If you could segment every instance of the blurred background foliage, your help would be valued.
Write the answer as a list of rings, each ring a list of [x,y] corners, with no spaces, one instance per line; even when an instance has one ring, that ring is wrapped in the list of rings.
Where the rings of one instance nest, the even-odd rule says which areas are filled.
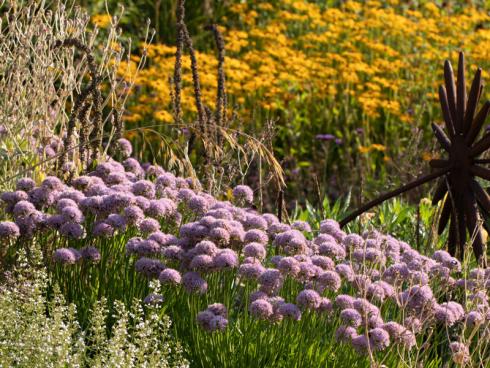
[[[356,205],[429,170],[427,160],[438,155],[430,127],[431,122],[440,123],[442,119],[437,99],[437,87],[442,81],[442,63],[447,57],[455,64],[458,50],[465,50],[468,62],[467,73],[473,74],[477,66],[483,67],[485,80],[490,70],[490,5],[485,1],[295,1],[187,0],[185,20],[197,51],[204,103],[212,108],[216,97],[217,73],[217,54],[212,35],[205,27],[211,23],[217,23],[225,38],[226,50],[225,65],[230,114],[239,115],[232,127],[258,137],[273,123],[270,145],[285,171],[287,186],[285,194],[290,210],[297,204],[315,203],[318,209],[326,196],[332,200],[351,194],[351,204]],[[128,101],[125,117],[128,138],[133,140],[142,159],[166,161],[164,136],[184,148],[188,141],[185,127],[173,125],[171,95],[175,48],[175,0],[129,0],[124,3],[125,11],[120,23],[126,33],[134,40],[140,39],[149,19],[156,32],[152,43],[148,48],[148,62],[136,79],[135,88]],[[121,2],[76,0],[92,13],[92,22],[103,31],[110,21],[108,13],[115,14]],[[196,118],[189,57],[183,59],[183,97],[184,121],[192,124]],[[247,183],[258,190],[259,168],[252,165],[247,173]],[[409,195],[408,200],[416,204],[431,189],[426,186]],[[264,197],[269,207],[274,207],[277,188],[272,186]],[[139,62],[138,51],[144,46],[134,41],[132,63]],[[200,155],[197,150],[189,153],[191,160],[199,166]],[[124,65],[120,76],[131,69]]]

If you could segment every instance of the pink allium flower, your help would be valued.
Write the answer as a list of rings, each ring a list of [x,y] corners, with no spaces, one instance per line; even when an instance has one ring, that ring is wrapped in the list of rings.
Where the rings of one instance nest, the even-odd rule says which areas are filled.
[[[185,252],[180,246],[176,245],[171,245],[166,247],[162,250],[163,256],[171,260],[181,260],[184,258],[184,254]]]
[[[349,343],[355,338],[358,336],[357,331],[354,327],[342,325],[336,330],[335,337],[338,342],[347,343]]]
[[[132,191],[134,195],[138,196],[142,196],[149,199],[153,199],[155,196],[155,188],[153,183],[147,180],[140,180],[132,185]]]
[[[264,246],[262,244],[258,243],[248,243],[243,249],[243,254],[247,257],[252,257],[257,258],[263,260],[266,256],[266,250]]]
[[[269,294],[275,293],[282,287],[283,281],[283,277],[279,271],[279,270],[273,268],[269,268],[264,271],[260,276],[258,280],[261,285],[261,290]]]
[[[245,279],[250,279],[257,280],[262,274],[265,270],[265,268],[259,263],[244,263],[246,264],[241,264],[239,268],[238,274]]]
[[[423,326],[422,323],[417,317],[413,316],[410,316],[405,319],[404,324],[406,328],[416,334],[420,332],[421,332]]]
[[[268,296],[265,292],[259,291],[254,291],[256,292],[251,293],[249,297],[250,301],[251,302],[252,302],[256,300],[262,299],[266,299],[267,301]]]
[[[210,256],[205,254],[201,254],[201,255],[194,256],[191,262],[189,267],[194,270],[204,272],[211,270],[213,267],[213,258]]]
[[[311,227],[309,223],[305,221],[298,221],[300,220],[293,222],[292,226],[291,224],[292,229],[294,229],[302,232],[311,233],[312,231]]]
[[[272,316],[273,312],[273,307],[271,303],[265,299],[258,299],[250,303],[249,310],[250,314],[255,318],[264,320],[268,319]]]
[[[321,298],[319,294],[314,290],[310,289],[307,289],[303,290],[297,295],[296,302],[299,307],[305,309],[310,309],[315,310],[319,308],[321,302]]]
[[[54,255],[54,259],[55,261],[64,265],[71,265],[76,263],[80,260],[81,256],[80,252],[73,248],[60,248],[55,251]]]
[[[214,314],[216,316],[220,316],[226,318],[228,317],[228,313],[227,309],[225,305],[221,303],[213,303],[215,304],[208,305],[207,311],[208,310]]]
[[[161,284],[168,284],[177,285],[181,283],[182,279],[180,274],[177,270],[170,268],[166,268],[161,272],[159,276],[159,280]]]
[[[83,227],[80,224],[76,223],[67,222],[61,226],[59,230],[60,234],[64,235],[64,236],[76,239],[82,239],[85,235],[85,231]]]
[[[267,234],[263,231],[258,229],[251,229],[246,232],[244,238],[244,242],[247,243],[259,243],[263,245],[267,244],[269,239],[268,238]]]
[[[160,223],[156,220],[152,218],[145,218],[137,225],[139,230],[143,233],[149,234],[157,231],[160,230]]]
[[[319,255],[315,255],[311,257],[311,259],[312,263],[320,267],[325,270],[328,270],[333,271],[335,268],[335,263],[331,258],[324,256]]]
[[[35,187],[35,183],[33,179],[29,178],[22,178],[18,180],[16,184],[16,190],[21,191],[28,192],[34,188]],[[24,199],[27,199],[27,195],[26,198]]]
[[[370,347],[370,343],[367,337],[363,334],[352,338],[351,341],[352,346],[357,353],[361,355],[365,355],[368,354]]]
[[[374,351],[381,351],[386,349],[390,344],[390,336],[388,332],[381,328],[374,328],[370,330],[369,329],[368,335]]]
[[[215,317],[215,316],[212,312],[208,310],[200,311],[197,315],[197,322],[200,327],[206,331],[209,332],[213,331],[212,321]]]
[[[182,280],[183,285],[187,292],[192,293],[202,294],[206,293],[208,286],[207,282],[196,272],[188,272],[183,275]]]
[[[474,311],[471,311],[467,314],[465,323],[467,327],[471,329],[475,327],[479,326],[485,321],[485,317],[481,312],[473,310]]]
[[[135,261],[135,270],[140,273],[141,273],[148,278],[158,278],[160,274],[165,268],[165,267],[159,260],[143,257]]]
[[[449,346],[452,354],[451,356],[453,360],[456,364],[463,365],[469,362],[470,358],[470,354],[468,346],[460,342],[451,342]]]
[[[340,314],[340,317],[343,323],[344,324],[349,326],[358,327],[362,324],[362,316],[356,309],[348,308],[343,310]]]
[[[325,271],[318,276],[317,281],[319,285],[321,285],[322,289],[327,289],[332,291],[336,291],[340,288],[341,284],[341,279],[339,275],[334,271]]]
[[[89,261],[93,263],[96,263],[100,261],[101,257],[100,251],[95,247],[91,246],[87,246],[80,249],[80,252],[83,259]]]
[[[16,218],[25,217],[37,211],[34,205],[30,202],[24,200],[20,200],[22,201],[17,202],[14,207],[13,209],[13,213]]]
[[[460,320],[464,318],[465,313],[463,307],[459,304],[455,302],[452,301],[445,303],[443,303],[440,305],[436,305],[434,309],[434,315],[437,321],[446,325],[447,326],[451,326]]]
[[[253,190],[249,187],[245,185],[239,185],[234,188],[233,189],[232,193],[234,198],[238,203],[243,204],[251,204],[253,201]]]
[[[351,265],[343,263],[344,264],[340,264],[336,265],[335,270],[341,277],[350,282],[352,282],[353,281],[355,277],[355,273]]]
[[[97,237],[109,237],[113,236],[114,232],[114,228],[110,225],[104,222],[98,222],[100,223],[96,223],[92,231],[92,234]]]
[[[221,270],[223,269],[227,269],[236,268],[238,265],[238,258],[237,253],[230,249],[222,249],[214,258],[214,267]]]
[[[3,221],[5,222],[0,222],[0,238],[4,239],[13,240],[19,237],[20,235],[20,231],[18,225],[13,222],[7,221]]]
[[[432,291],[430,287],[426,285],[422,286],[416,285],[405,291],[399,294],[399,298],[402,306],[415,313],[421,313],[424,311],[432,309],[435,305],[435,300]]]
[[[164,301],[164,299],[162,295],[151,293],[144,298],[143,302],[144,304],[156,306],[163,303]]]
[[[299,274],[300,270],[300,262],[295,259],[296,258],[290,257],[282,257],[277,265],[277,267],[281,273],[285,275],[289,275],[293,277],[295,277]]]
[[[341,310],[350,308],[354,308],[354,304],[355,298],[349,295],[347,295],[341,294],[336,297],[334,303],[335,301],[335,306]]]
[[[301,319],[301,312],[299,308],[294,304],[290,303],[283,303],[279,305],[278,309],[278,313],[282,315],[285,318],[290,318],[297,321]]]

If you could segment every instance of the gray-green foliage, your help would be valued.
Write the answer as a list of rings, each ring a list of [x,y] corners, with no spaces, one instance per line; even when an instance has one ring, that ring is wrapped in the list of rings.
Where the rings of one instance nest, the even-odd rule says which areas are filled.
[[[166,315],[160,316],[155,309],[144,310],[136,300],[129,310],[121,303],[116,301],[112,317],[115,321],[108,334],[107,321],[110,311],[104,298],[95,304],[92,310],[89,326],[84,332],[76,319],[76,307],[72,304],[67,304],[59,291],[54,289],[48,299],[48,278],[44,269],[28,266],[27,262],[12,274],[7,275],[7,281],[0,290],[0,367],[165,367],[188,367],[181,348],[170,334],[170,320]]]

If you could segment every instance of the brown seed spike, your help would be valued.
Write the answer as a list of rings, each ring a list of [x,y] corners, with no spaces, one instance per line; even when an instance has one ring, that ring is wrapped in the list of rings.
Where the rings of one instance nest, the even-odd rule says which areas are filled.
[[[458,68],[457,89],[457,106],[455,126],[456,130],[458,134],[462,132],[464,116],[466,109],[466,96],[465,73],[465,66],[464,55],[462,51],[459,54]]]
[[[465,136],[466,136],[470,129],[473,121],[477,105],[479,101],[481,89],[481,77],[482,71],[479,67],[473,80],[469,95],[468,102],[465,114],[463,128],[463,132]]]
[[[456,119],[456,96],[454,78],[454,74],[452,66],[449,60],[446,60],[444,66],[444,73],[445,83],[447,94],[447,98],[449,110],[453,121]]]

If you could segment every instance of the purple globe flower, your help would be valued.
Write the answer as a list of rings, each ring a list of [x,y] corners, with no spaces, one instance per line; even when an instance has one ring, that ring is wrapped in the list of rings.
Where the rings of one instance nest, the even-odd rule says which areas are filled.
[[[60,248],[56,250],[54,254],[54,258],[55,262],[65,265],[72,265],[76,263],[80,260],[81,256],[81,255],[76,249],[70,248]]]
[[[14,240],[20,236],[20,231],[18,225],[13,222],[7,221],[3,221],[5,222],[0,222],[0,237],[1,239]]]
[[[144,304],[155,306],[156,306],[163,303],[164,301],[164,299],[162,295],[152,293],[150,294],[144,298]]]
[[[262,264],[258,263],[247,263],[240,265],[238,272],[238,273],[242,278],[256,280],[264,273],[265,269]]]
[[[130,156],[131,155],[133,150],[132,147],[131,143],[126,139],[125,138],[121,138],[116,141],[116,143],[118,148],[121,155],[126,158]]]
[[[246,245],[243,249],[243,254],[247,257],[253,257],[261,260],[265,258],[266,254],[266,250],[264,246],[262,244],[253,242],[255,243],[250,243]]]
[[[25,217],[37,211],[34,205],[30,202],[24,200],[20,200],[22,201],[17,202],[14,207],[13,209],[13,213],[16,218]]]
[[[225,305],[221,303],[213,303],[215,304],[208,305],[207,311],[208,310],[214,314],[216,316],[220,316],[226,318],[228,317],[228,313],[227,309]]]
[[[323,290],[327,289],[329,290],[336,291],[340,288],[341,284],[341,279],[339,275],[334,271],[324,271],[319,275],[317,280],[318,284],[322,287]]]
[[[322,300],[321,299],[320,295],[314,290],[308,289],[304,289],[306,290],[303,290],[297,295],[296,302],[299,307],[305,309],[309,309],[314,310],[318,309]]]
[[[214,262],[213,260],[214,266],[218,269],[227,269],[236,268],[238,265],[238,258],[236,252],[230,249],[222,249],[214,258]]]
[[[343,295],[338,295],[335,299],[335,306],[339,308],[341,310],[350,308],[354,308],[354,304],[355,298],[349,295],[347,295],[341,294]]]
[[[213,331],[212,322],[212,321],[215,317],[215,316],[212,312],[208,310],[205,310],[198,313],[196,318],[199,326],[206,331],[209,332]]]
[[[197,255],[193,257],[189,267],[193,270],[197,271],[206,272],[212,269],[214,265],[213,260],[214,259],[210,256],[205,254],[200,254],[202,255]]]
[[[137,272],[142,274],[148,278],[158,278],[160,274],[165,268],[165,267],[159,260],[143,257],[135,262],[135,269]]]
[[[101,257],[101,255],[99,251],[96,247],[91,246],[87,246],[80,249],[80,252],[83,259],[89,261],[93,263],[96,263],[100,261]]]
[[[371,348],[369,339],[363,334],[352,338],[351,341],[352,346],[356,352],[360,355],[367,355],[369,351],[370,347]]]
[[[85,231],[83,227],[79,224],[77,223],[67,222],[61,226],[59,230],[60,234],[61,234],[67,237],[77,239],[82,239],[85,235]]]
[[[16,184],[16,190],[21,191],[28,192],[34,188],[35,186],[35,181],[30,178],[22,178],[18,180]]]
[[[372,328],[368,333],[370,341],[372,345],[374,351],[381,351],[386,349],[390,344],[390,336],[388,332],[381,328]]]
[[[284,317],[285,318],[289,318],[297,321],[301,319],[301,312],[299,308],[294,304],[290,303],[283,303],[279,305],[278,309],[278,313]]]
[[[139,207],[134,205],[125,208],[124,211],[123,215],[127,224],[130,225],[136,225],[140,223],[144,218],[144,213],[142,209]]]
[[[207,282],[196,272],[188,272],[183,275],[182,280],[183,285],[187,292],[192,293],[202,294],[206,293],[208,286]]]
[[[138,224],[138,228],[142,233],[149,234],[157,231],[160,230],[160,223],[156,220],[152,218],[145,218]]]
[[[266,320],[270,318],[272,316],[273,312],[273,307],[271,303],[265,299],[258,299],[249,304],[249,311],[252,316],[258,319]]]
[[[92,233],[92,234],[97,237],[103,237],[107,238],[113,236],[114,232],[114,228],[110,225],[104,222],[98,222],[98,224],[97,222],[93,228]]]
[[[166,268],[161,272],[159,276],[159,280],[161,284],[166,284],[177,285],[181,283],[182,279],[182,278],[180,274],[177,270],[169,268]]]
[[[349,308],[344,310],[340,313],[340,317],[343,323],[346,325],[354,327],[359,327],[362,323],[362,318],[361,314],[355,309]]]
[[[239,185],[234,188],[233,189],[232,193],[234,198],[238,203],[243,204],[251,204],[253,201],[253,190],[249,187],[245,185]]]
[[[470,358],[470,354],[469,347],[466,345],[460,342],[451,342],[449,346],[451,351],[451,356],[453,360],[456,364],[463,365],[469,362]]]
[[[350,343],[352,340],[358,336],[357,331],[354,327],[350,326],[341,325],[336,331],[335,336],[336,340],[343,343]]]

